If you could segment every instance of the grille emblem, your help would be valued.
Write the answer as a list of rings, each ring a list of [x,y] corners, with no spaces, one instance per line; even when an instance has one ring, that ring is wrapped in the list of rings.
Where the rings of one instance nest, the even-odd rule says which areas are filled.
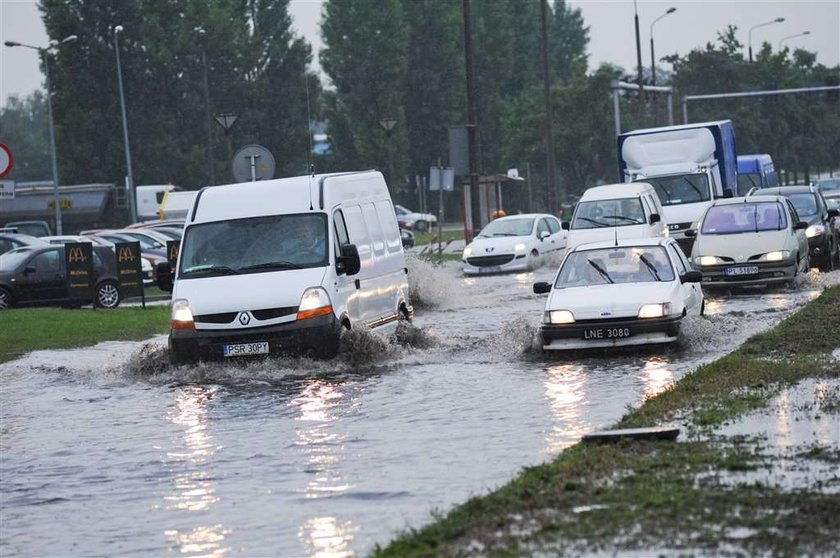
[[[599,314],[602,316],[610,316],[613,314],[610,312],[606,312],[606,311]]]
[[[247,312],[243,312],[239,314],[238,320],[240,324],[244,326],[249,324],[250,320],[250,316]]]
[[[485,252],[489,253],[494,251],[494,247],[487,247],[486,249],[485,247]]]

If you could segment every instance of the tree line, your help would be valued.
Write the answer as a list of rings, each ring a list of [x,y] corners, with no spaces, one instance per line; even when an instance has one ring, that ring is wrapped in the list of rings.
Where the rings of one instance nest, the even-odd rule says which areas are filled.
[[[395,199],[417,205],[415,176],[448,159],[448,128],[466,123],[462,0],[328,0],[322,10],[322,75],[314,74],[312,47],[294,31],[286,0],[181,0],[177,2],[137,1],[41,0],[40,7],[49,37],[60,39],[74,33],[79,40],[59,47],[50,59],[60,182],[64,184],[123,181],[125,166],[114,44],[114,26],[123,25],[119,40],[135,184],[173,183],[191,188],[232,181],[225,132],[204,114],[235,113],[239,118],[230,131],[233,148],[252,143],[264,145],[276,156],[276,177],[337,170],[378,168],[387,174]],[[517,166],[531,184],[505,188],[505,205],[513,210],[548,210],[542,81],[540,1],[471,0],[482,173],[495,174]],[[590,32],[580,12],[557,0],[549,7],[548,35],[558,188],[567,200],[593,185],[618,181],[610,81],[635,81],[635,74],[609,64],[590,70],[585,60]],[[840,150],[840,103],[835,92],[697,103],[690,106],[691,122],[732,118],[740,153],[770,153],[790,180],[805,181],[813,170],[837,167]],[[657,71],[657,84],[673,84],[676,96],[840,84],[840,68],[816,64],[816,54],[800,49],[774,52],[766,42],[752,64],[745,60],[733,26],[719,32],[717,40],[682,56],[663,57],[673,71]],[[15,149],[14,180],[44,180],[50,177],[44,94],[37,92],[23,99],[11,98],[0,114],[0,138]],[[663,96],[648,96],[644,107],[635,93],[621,95],[622,130],[666,124]],[[316,156],[310,149],[313,122],[325,122],[330,148]],[[389,133],[380,125],[383,120],[397,121]]]

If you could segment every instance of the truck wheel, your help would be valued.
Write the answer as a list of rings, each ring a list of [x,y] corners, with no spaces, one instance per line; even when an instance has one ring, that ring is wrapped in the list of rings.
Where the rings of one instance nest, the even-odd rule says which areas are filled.
[[[97,286],[96,291],[96,298],[95,302],[99,307],[106,308],[116,308],[120,302],[120,296],[117,284],[111,281],[106,281]]]
[[[12,295],[8,290],[4,288],[0,288],[0,310],[4,310],[12,307],[13,303]]]

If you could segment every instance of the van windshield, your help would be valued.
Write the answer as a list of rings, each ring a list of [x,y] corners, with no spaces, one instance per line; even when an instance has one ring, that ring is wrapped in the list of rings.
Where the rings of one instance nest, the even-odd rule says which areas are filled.
[[[687,174],[656,177],[639,177],[639,180],[653,185],[663,206],[679,205],[709,201],[711,197],[709,180],[707,175],[703,173]]]
[[[208,276],[265,272],[326,266],[328,261],[327,242],[327,215],[323,213],[297,214],[267,216],[199,224],[187,228],[182,242],[179,278],[204,277]]]
[[[625,226],[642,224],[646,222],[641,198],[632,198],[597,200],[578,203],[572,220],[571,229],[587,229],[604,227]]]

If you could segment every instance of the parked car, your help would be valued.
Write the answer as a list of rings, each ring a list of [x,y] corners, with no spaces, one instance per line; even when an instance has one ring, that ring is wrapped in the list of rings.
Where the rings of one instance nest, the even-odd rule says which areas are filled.
[[[11,232],[0,232],[0,254],[1,254],[22,246],[41,245],[47,244],[44,241],[37,237],[26,234]]]
[[[808,242],[805,232],[809,225],[800,219],[791,201],[782,196],[754,196],[716,200],[703,216],[697,229],[690,229],[688,236],[696,237],[691,258],[694,267],[702,272],[704,286],[736,286],[759,285],[792,281],[798,273],[808,272],[809,266]]]
[[[46,236],[52,234],[49,224],[45,221],[41,220],[34,220],[32,221],[21,221],[7,222],[4,227],[17,229],[17,232],[26,234],[37,237]]]
[[[810,264],[816,264],[824,271],[832,271],[840,260],[840,234],[834,226],[840,212],[836,209],[829,209],[823,196],[817,188],[812,186],[786,186],[784,187],[766,188],[759,191],[753,191],[752,194],[771,195],[780,195],[788,198],[796,210],[800,218],[808,223],[808,227],[805,232],[809,246]]]
[[[562,223],[562,228],[569,231],[565,246],[569,249],[581,244],[609,240],[633,238],[664,237],[668,235],[667,224],[662,220],[663,210],[655,189],[649,184],[642,182],[598,186],[587,189],[576,205],[571,221]]]
[[[557,218],[549,214],[523,214],[497,218],[486,225],[469,245],[465,247],[462,258],[464,274],[471,275],[528,270],[534,267],[539,256],[558,251],[566,248],[566,234]]]
[[[43,244],[43,246],[25,246],[0,255],[0,310],[15,306],[65,305],[74,303],[68,296],[64,251],[64,246]],[[95,284],[93,301],[81,301],[89,303],[93,302],[100,307],[109,308],[118,307],[120,300],[116,270],[116,259],[112,250],[103,246],[94,246],[93,251]]]
[[[651,238],[610,241],[580,245],[567,253],[552,283],[543,282],[535,283],[533,289],[536,294],[549,293],[540,330],[542,346],[545,351],[665,343],[673,342],[678,338],[681,321],[686,315],[703,315],[704,299],[700,282],[702,275],[693,269],[675,240],[671,238]]]
[[[400,233],[402,244],[404,248],[410,248],[414,246],[416,238],[413,232],[409,230],[404,228],[400,228]]]
[[[56,244],[63,245],[68,243],[81,242],[89,242],[96,245],[105,246],[113,249],[114,244],[106,240],[91,236],[73,235],[53,235],[49,236],[39,237],[49,244]]]
[[[159,264],[169,261],[168,260],[165,248],[147,248],[150,242],[148,239],[140,240],[129,235],[114,231],[107,231],[89,235],[92,238],[106,241],[114,244],[120,242],[131,242],[140,241],[142,264],[142,270],[144,281],[144,286],[149,286],[155,284],[156,278],[154,271]],[[146,246],[143,245],[145,240]]]
[[[415,230],[421,232],[427,231],[432,226],[436,225],[437,219],[435,215],[431,214],[414,212],[400,205],[394,205],[395,211],[400,228],[406,228]]]

